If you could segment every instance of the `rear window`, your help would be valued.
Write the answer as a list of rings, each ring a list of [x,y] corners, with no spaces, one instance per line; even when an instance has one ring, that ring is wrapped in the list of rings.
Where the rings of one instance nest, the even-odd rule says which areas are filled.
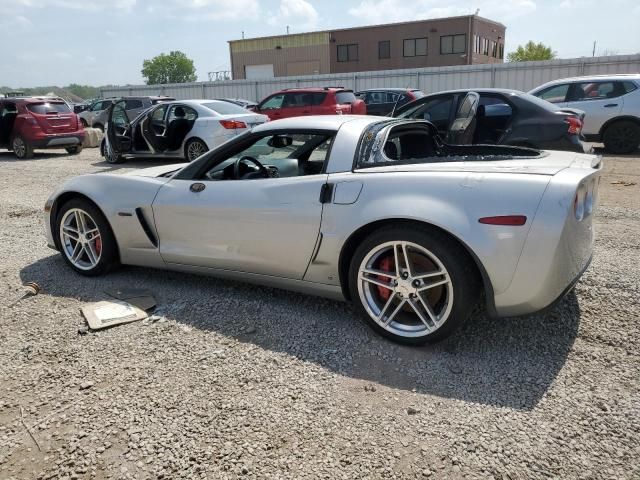
[[[247,110],[235,104],[227,102],[210,102],[208,103],[203,103],[202,105],[215,113],[220,115],[237,114],[244,114],[248,113]]]
[[[31,103],[27,105],[27,108],[30,112],[38,114],[65,113],[71,113],[71,111],[67,105],[67,104],[60,102],[45,102],[41,103]]]
[[[336,103],[339,104],[351,104],[356,101],[356,97],[354,93],[346,91],[341,91],[343,92],[337,92],[336,95]]]
[[[143,102],[140,100],[132,100],[128,99],[126,100],[125,101],[125,109],[128,110],[138,109],[143,107]]]

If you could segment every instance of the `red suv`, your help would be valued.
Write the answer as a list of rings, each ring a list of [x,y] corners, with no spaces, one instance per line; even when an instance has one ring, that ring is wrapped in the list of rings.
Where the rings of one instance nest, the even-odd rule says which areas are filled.
[[[27,159],[32,157],[34,149],[65,148],[69,154],[76,154],[81,151],[85,133],[79,118],[62,99],[41,97],[18,97],[16,98],[0,98],[0,148],[6,148],[12,150],[18,159]]]
[[[339,87],[325,87],[323,88],[306,88],[286,89],[268,96],[255,107],[254,111],[266,115],[272,120],[298,116],[348,114],[360,114],[364,115],[367,113],[364,101],[357,99],[353,91]]]

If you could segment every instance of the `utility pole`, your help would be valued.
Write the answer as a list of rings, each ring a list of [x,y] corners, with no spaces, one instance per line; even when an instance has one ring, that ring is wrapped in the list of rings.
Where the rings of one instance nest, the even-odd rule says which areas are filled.
[[[596,45],[596,41],[594,41],[593,46],[592,57],[595,57]]]
[[[286,26],[286,32],[288,36],[289,34],[289,25]]]
[[[241,35],[242,39],[246,38],[245,37],[245,33],[243,30]]]

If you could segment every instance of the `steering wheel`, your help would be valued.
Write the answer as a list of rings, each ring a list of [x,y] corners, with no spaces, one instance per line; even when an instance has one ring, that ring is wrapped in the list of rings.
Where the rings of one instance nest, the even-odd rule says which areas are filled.
[[[264,178],[268,178],[269,174],[266,168],[256,159],[250,156],[244,156],[235,161],[234,166],[234,179],[240,179],[240,164],[244,162],[253,163],[259,170],[260,175]]]

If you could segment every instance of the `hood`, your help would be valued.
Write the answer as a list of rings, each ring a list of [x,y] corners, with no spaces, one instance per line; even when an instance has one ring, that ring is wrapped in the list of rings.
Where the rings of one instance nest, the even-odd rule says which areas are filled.
[[[185,167],[189,163],[178,163],[176,164],[164,165],[160,166],[145,168],[131,171],[124,174],[130,176],[155,177],[159,177],[165,174],[179,170]]]

